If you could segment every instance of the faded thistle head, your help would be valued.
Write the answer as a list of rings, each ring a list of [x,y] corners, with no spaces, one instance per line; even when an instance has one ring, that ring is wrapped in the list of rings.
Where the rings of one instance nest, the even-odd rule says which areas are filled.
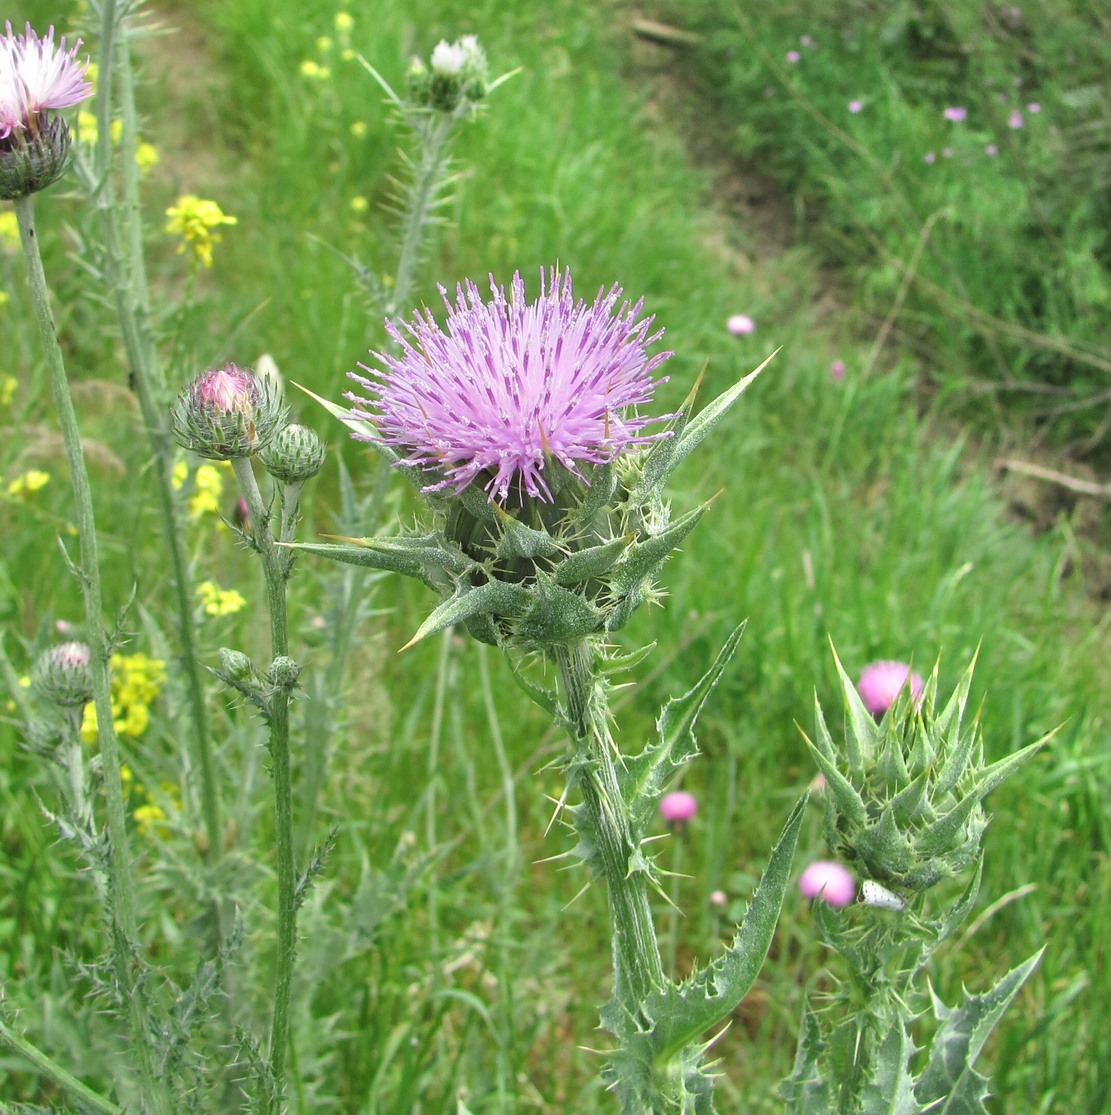
[[[199,376],[180,394],[171,411],[171,426],[174,437],[184,448],[203,457],[216,460],[227,460],[250,457],[268,444],[278,431],[285,426],[288,417],[280,395],[269,379],[255,376],[251,371],[228,363],[220,368],[207,370]]]
[[[43,652],[36,660],[32,676],[33,686],[46,701],[63,708],[79,708],[92,700],[93,692],[90,648],[83,642],[72,641],[56,645]]]
[[[937,708],[938,666],[914,700],[904,666],[900,682],[903,691],[879,722],[835,656],[845,710],[843,744],[836,744],[817,701],[815,739],[806,741],[826,781],[824,797],[826,838],[832,852],[853,866],[865,878],[909,897],[978,863],[988,818],[981,804],[985,796],[1033,755],[1045,738],[992,764],[985,764],[979,713],[967,724],[964,717],[975,661],[969,666],[947,704]]]
[[[451,43],[442,39],[434,49],[427,65],[422,59],[413,58],[408,73],[408,99],[413,106],[451,115],[469,111],[485,97],[488,87],[488,71],[486,55],[476,35],[465,35]]]
[[[0,40],[0,197],[7,199],[22,197],[46,188],[59,178],[65,169],[70,145],[70,134],[67,126],[56,110],[78,104],[92,94],[92,84],[85,79],[87,64],[75,60],[80,40],[68,50],[64,37],[55,45],[53,26],[41,39],[27,23],[23,34],[15,35],[9,21]]]
[[[366,393],[349,395],[357,407],[346,419],[357,437],[375,444],[419,487],[439,516],[433,533],[317,550],[335,559],[393,569],[423,579],[446,599],[417,633],[418,638],[454,623],[466,623],[473,636],[490,643],[539,646],[617,629],[640,603],[653,597],[658,569],[704,513],[705,505],[672,522],[661,491],[670,473],[739,394],[747,380],[689,424],[687,411],[652,418],[639,412],[663,380],[656,373],[671,353],[649,353],[662,334],[616,286],[600,291],[591,305],[574,297],[570,275],[555,268],[541,275],[539,297],[529,302],[519,273],[507,290],[492,282],[488,300],[472,282],[459,287],[453,303],[443,291],[447,320],[442,328],[427,310],[387,327],[397,351],[372,353],[375,364],[352,376]]]

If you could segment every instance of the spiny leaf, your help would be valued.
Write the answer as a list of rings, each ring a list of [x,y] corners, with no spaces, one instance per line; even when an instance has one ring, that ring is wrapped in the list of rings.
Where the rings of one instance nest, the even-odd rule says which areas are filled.
[[[779,1085],[779,1096],[787,1103],[787,1110],[793,1115],[832,1115],[834,1110],[832,1091],[829,1081],[822,1074],[819,1063],[826,1050],[826,1046],[817,1017],[808,1006],[804,1012],[792,1074]]]
[[[981,996],[967,996],[959,1008],[949,1009],[931,992],[935,1014],[940,1023],[931,1046],[928,1064],[919,1079],[916,1088],[920,1103],[934,1115],[983,1115],[987,1111],[982,1102],[988,1093],[987,1080],[973,1068],[986,1041],[1013,999],[1034,970],[1045,947],[1005,975],[990,991]]]
[[[439,605],[426,619],[402,650],[407,649],[417,642],[454,624],[463,622],[473,617],[483,615],[520,616],[528,607],[531,597],[529,589],[523,585],[492,581],[481,586],[461,588],[451,597]]]
[[[722,1021],[737,1007],[751,988],[761,968],[773,935],[789,880],[790,868],[806,804],[804,797],[795,807],[774,849],[756,892],[730,947],[724,954],[682,983],[649,996],[645,1011],[653,1021],[652,1029],[643,1035],[657,1064],[667,1061],[709,1029]]]

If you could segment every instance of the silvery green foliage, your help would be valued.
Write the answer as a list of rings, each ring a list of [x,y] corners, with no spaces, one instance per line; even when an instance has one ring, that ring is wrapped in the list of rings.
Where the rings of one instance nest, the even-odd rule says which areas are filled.
[[[420,580],[441,595],[441,602],[414,633],[412,643],[455,624],[465,625],[472,637],[505,648],[529,649],[618,630],[641,603],[656,598],[656,578],[666,558],[680,546],[709,507],[709,501],[673,520],[662,492],[668,477],[718,423],[768,361],[691,417],[693,393],[671,424],[668,434],[643,451],[625,453],[608,463],[582,466],[584,481],[550,460],[544,474],[553,496],[552,502],[527,498],[510,508],[488,499],[478,482],[457,493],[423,492],[423,497],[433,512],[432,528],[389,537],[352,539],[330,544],[302,544],[298,549],[337,561],[395,572]],[[379,441],[372,444],[421,490],[427,483],[425,472],[399,464],[399,455]],[[354,431],[365,431],[365,418],[319,399]]]
[[[983,855],[982,837],[987,821],[981,803],[986,794],[1033,755],[1046,738],[993,764],[985,764],[978,716],[967,728],[962,723],[975,662],[968,667],[948,704],[936,712],[937,666],[917,706],[903,698],[877,724],[864,708],[850,679],[837,661],[846,714],[844,749],[836,748],[819,706],[815,742],[807,741],[827,781],[826,829],[831,848],[867,875],[866,899],[839,911],[819,902],[811,908],[819,937],[842,957],[849,974],[820,1013],[810,1008],[804,1013],[794,1069],[779,1091],[792,1115],[920,1115],[930,1112],[972,1115],[984,1113],[989,1081],[974,1068],[986,1040],[1038,962],[1040,952],[1010,971],[984,995],[965,994],[962,1004],[950,1009],[930,990],[929,997],[938,1026],[917,1075],[911,1068],[919,1051],[910,1034],[928,1004],[918,982],[935,950],[956,931],[972,911],[979,891]],[[970,879],[957,897],[947,898],[929,889],[969,868]]]

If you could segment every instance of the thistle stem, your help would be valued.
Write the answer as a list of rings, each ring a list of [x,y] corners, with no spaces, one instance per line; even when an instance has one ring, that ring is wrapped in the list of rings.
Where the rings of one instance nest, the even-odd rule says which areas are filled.
[[[14,1053],[22,1057],[44,1076],[79,1100],[82,1107],[101,1115],[124,1115],[123,1109],[94,1091],[21,1036],[13,1031],[0,1020],[0,1046],[5,1046]]]
[[[119,743],[114,728],[109,667],[110,645],[104,622],[96,531],[90,483],[77,420],[50,306],[49,293],[38,245],[32,194],[14,199],[33,307],[41,335],[53,399],[58,416],[70,472],[79,542],[79,561],[74,567],[83,595],[106,807],[110,909],[115,932],[123,948],[113,950],[120,997],[128,1012],[133,1053],[137,1057],[149,1110],[157,1115],[169,1111],[162,1087],[154,1072],[150,1046],[147,1002],[133,970],[136,933],[132,873],[126,825],[126,810],[120,771]]]
[[[169,551],[174,585],[180,653],[188,693],[195,762],[200,774],[206,853],[210,860],[219,859],[223,841],[219,802],[206,705],[196,647],[192,585],[173,494],[172,481],[174,450],[168,430],[164,378],[151,333],[149,299],[143,253],[137,164],[134,93],[125,12],[117,14],[114,0],[106,0],[102,14],[102,48],[104,61],[98,92],[98,145],[96,154],[97,206],[102,218],[106,278],[114,294],[125,350],[151,448],[165,543]],[[119,77],[123,129],[121,151],[122,205],[115,200],[111,174],[112,75]]]
[[[643,1008],[649,994],[667,986],[650,908],[646,873],[634,866],[639,850],[614,760],[616,749],[609,732],[605,682],[597,676],[595,650],[589,638],[566,645],[557,645],[552,652],[560,673],[567,723],[577,750],[573,759],[574,783],[583,799],[575,813],[576,827],[592,850],[588,860],[596,876],[605,880],[608,891],[614,971],[614,1000],[620,1011],[621,1036],[645,1022]]]
[[[289,1036],[289,1011],[296,944],[296,883],[293,844],[293,822],[289,727],[289,710],[292,685],[274,685],[268,700],[269,743],[275,799],[276,866],[278,887],[277,942],[269,1055],[273,1084],[273,1094],[260,1102],[260,1115],[277,1115],[281,1111]],[[269,506],[263,499],[249,458],[237,458],[231,462],[248,508],[254,541],[261,556],[267,591],[271,633],[271,650],[273,658],[288,655],[288,620],[286,586],[290,569],[290,553],[275,545]],[[285,503],[280,535],[292,532],[293,507]]]

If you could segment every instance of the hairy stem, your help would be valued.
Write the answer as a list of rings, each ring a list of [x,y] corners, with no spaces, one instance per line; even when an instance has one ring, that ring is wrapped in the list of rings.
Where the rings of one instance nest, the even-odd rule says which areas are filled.
[[[276,857],[278,896],[277,920],[278,926],[269,1057],[274,1086],[271,1099],[263,1099],[259,1110],[265,1115],[277,1115],[281,1111],[289,1038],[289,1011],[296,943],[295,865],[293,847],[293,824],[289,710],[292,685],[274,684],[268,700],[269,747],[274,788]],[[231,462],[248,508],[254,540],[262,560],[269,607],[272,657],[288,655],[288,621],[286,588],[290,567],[290,552],[275,545],[269,505],[262,498],[250,460],[242,457]],[[279,533],[283,542],[291,531],[295,512],[295,495],[292,504],[283,498],[283,519]]]
[[[33,306],[42,339],[53,399],[58,416],[71,476],[80,557],[75,569],[83,595],[103,778],[109,843],[108,864],[111,918],[124,949],[115,970],[120,996],[128,1011],[133,1053],[137,1056],[149,1110],[159,1115],[168,1110],[162,1086],[155,1076],[150,1048],[147,1003],[133,969],[136,932],[132,870],[126,827],[126,810],[120,771],[119,743],[114,728],[109,667],[110,645],[104,622],[96,530],[90,483],[76,416],[50,306],[49,294],[36,235],[32,195],[14,199]]]
[[[582,804],[575,810],[576,826],[590,850],[589,861],[596,876],[605,880],[608,892],[614,969],[614,1000],[620,1011],[624,1031],[643,1022],[643,1005],[650,993],[667,985],[649,905],[647,874],[635,866],[639,850],[620,785],[615,761],[616,749],[609,732],[605,682],[597,676],[594,645],[587,638],[566,646],[557,645],[552,652],[560,673],[567,723],[577,749],[573,761],[574,783],[582,797]]]
[[[222,851],[222,826],[206,704],[196,646],[192,584],[172,489],[174,450],[167,423],[168,406],[164,377],[153,339],[142,240],[142,222],[139,201],[139,169],[135,158],[136,116],[126,12],[117,12],[113,0],[106,0],[102,14],[103,63],[98,92],[98,144],[96,156],[97,203],[105,249],[105,275],[112,290],[131,375],[151,447],[163,529],[172,567],[181,658],[189,701],[195,765],[200,773],[206,856],[215,860]],[[123,124],[120,158],[123,203],[116,201],[111,177],[112,149],[110,141],[113,100],[111,95],[113,75],[119,78],[119,102]]]

